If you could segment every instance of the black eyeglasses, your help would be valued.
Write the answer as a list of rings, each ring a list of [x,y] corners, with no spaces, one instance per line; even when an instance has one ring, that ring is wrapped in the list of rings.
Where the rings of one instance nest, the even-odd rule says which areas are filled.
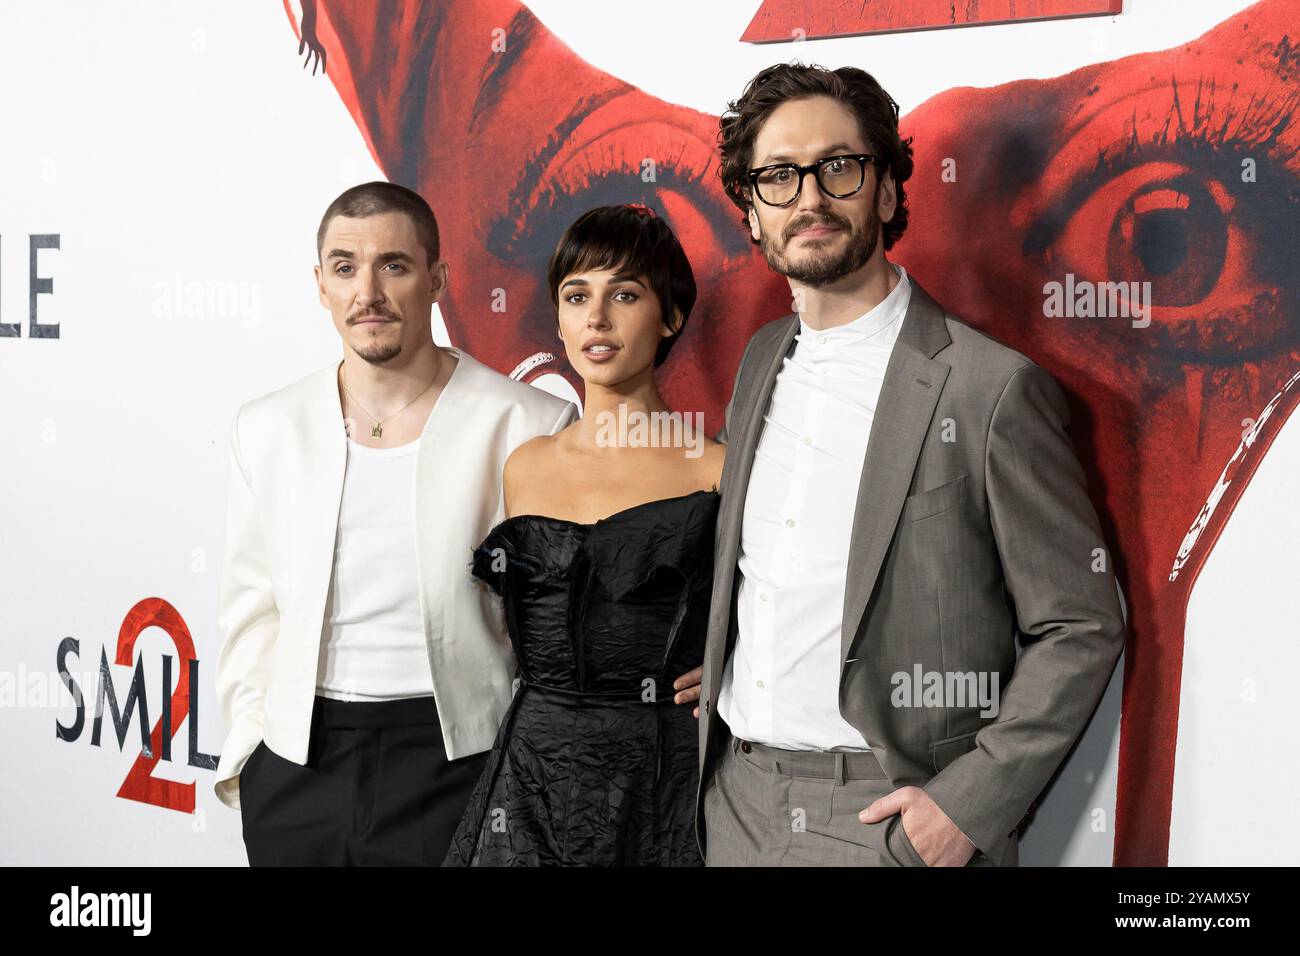
[[[860,190],[865,180],[865,168],[876,160],[872,154],[843,154],[824,158],[806,166],[793,163],[774,164],[749,170],[748,177],[751,186],[759,199],[769,206],[781,207],[790,205],[799,198],[804,177],[809,172],[815,173],[819,186],[824,193],[834,198],[847,198]]]

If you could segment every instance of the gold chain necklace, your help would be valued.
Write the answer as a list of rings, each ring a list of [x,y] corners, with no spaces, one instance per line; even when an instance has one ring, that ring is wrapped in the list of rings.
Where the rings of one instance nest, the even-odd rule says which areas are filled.
[[[347,388],[345,375],[341,364],[340,369],[340,380],[345,392],[358,408],[371,418],[373,423],[371,434],[371,438],[379,438],[383,436],[382,422],[366,409]],[[389,416],[389,421],[396,417],[428,391],[437,380],[441,370],[439,370],[429,384],[418,394],[401,408]]]

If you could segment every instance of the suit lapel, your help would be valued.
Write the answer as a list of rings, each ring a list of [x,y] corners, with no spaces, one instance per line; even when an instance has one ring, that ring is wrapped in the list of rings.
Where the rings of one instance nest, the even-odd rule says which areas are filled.
[[[930,357],[950,343],[942,308],[912,278],[909,305],[885,371],[862,468],[851,534],[841,635],[841,661],[846,660],[864,614],[909,489],[919,454],[950,366]]]
[[[306,401],[301,410],[297,448],[301,457],[299,465],[302,522],[297,532],[303,537],[301,547],[295,547],[295,553],[301,554],[307,569],[303,584],[311,589],[309,620],[323,621],[332,573],[341,500],[347,461],[347,443],[337,385],[337,362],[313,375],[312,385],[304,394]]]
[[[764,365],[761,376],[756,379],[752,392],[742,397],[744,402],[737,401],[736,407],[742,407],[748,411],[739,440],[735,447],[736,470],[729,480],[731,493],[727,496],[726,529],[734,541],[727,540],[733,554],[738,547],[740,526],[757,444],[762,431],[763,419],[773,391],[775,380],[789,351],[799,327],[797,317],[790,316],[787,327],[776,342],[776,346]],[[728,447],[728,455],[732,455],[732,449]]]
[[[758,375],[751,377],[752,385],[733,398],[733,415],[739,412],[745,415],[739,431],[728,445],[715,551],[714,601],[707,646],[711,665],[710,672],[711,684],[720,681],[734,619],[734,586],[743,513],[757,443],[761,433],[763,420],[776,378],[799,328],[798,316],[792,315],[781,321],[787,323]]]

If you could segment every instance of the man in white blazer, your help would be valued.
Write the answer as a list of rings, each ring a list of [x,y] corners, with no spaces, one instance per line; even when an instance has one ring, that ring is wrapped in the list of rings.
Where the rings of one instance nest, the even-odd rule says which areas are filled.
[[[511,698],[515,664],[499,603],[469,575],[470,551],[504,515],[500,480],[506,458],[521,442],[562,429],[577,416],[573,405],[491,370],[460,350],[437,348],[431,337],[431,309],[447,288],[449,266],[440,258],[436,219],[418,193],[381,181],[352,188],[330,204],[318,232],[317,289],[342,339],[343,360],[240,407],[232,429],[227,541],[219,601],[218,699],[229,729],[217,770],[216,795],[241,812],[250,865],[440,864]]]

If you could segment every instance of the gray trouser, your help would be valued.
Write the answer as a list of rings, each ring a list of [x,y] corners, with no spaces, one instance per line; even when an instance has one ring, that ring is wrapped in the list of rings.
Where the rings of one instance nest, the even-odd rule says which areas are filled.
[[[873,825],[859,822],[858,813],[895,789],[872,752],[789,751],[731,737],[719,754],[703,796],[708,866],[926,866],[903,830],[899,813]],[[976,853],[969,865],[992,865],[981,853]]]

